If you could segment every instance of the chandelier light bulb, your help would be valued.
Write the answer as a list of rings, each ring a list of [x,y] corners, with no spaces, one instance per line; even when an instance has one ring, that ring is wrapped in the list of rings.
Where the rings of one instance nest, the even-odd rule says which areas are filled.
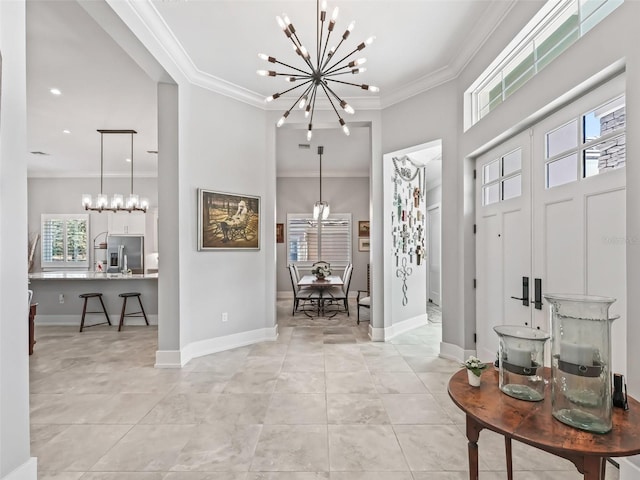
[[[289,27],[291,26],[291,22],[287,14],[283,13],[283,19],[286,26]]]
[[[289,111],[287,111],[279,120],[276,125],[278,128],[282,126],[284,124],[289,113]]]
[[[299,108],[302,109],[304,108],[308,99],[307,95],[304,95],[300,101],[298,105]]]
[[[263,53],[258,53],[258,56],[261,60],[268,61],[269,57],[269,56]]]
[[[294,82],[298,79],[297,78],[293,76],[288,76],[290,77],[285,77],[285,81],[290,82]]]
[[[325,220],[329,217],[330,211],[330,207],[328,203],[324,202],[322,203],[324,204],[322,207],[322,219]]]
[[[368,90],[374,93],[376,93],[380,91],[379,87],[375,86],[369,86]]]
[[[339,7],[335,7],[332,14],[331,20],[335,23],[338,17],[339,11]]]
[[[304,115],[306,119],[307,118],[309,117],[311,108],[311,104],[308,104],[305,110],[305,111]]]
[[[322,0],[321,5],[321,12],[325,12],[326,14],[327,8],[327,0]]]
[[[308,128],[306,139],[307,137],[307,141],[311,141],[313,135],[312,132],[311,125],[309,125],[309,130]]]
[[[92,205],[92,196],[89,194],[83,194],[82,197],[82,205],[85,209],[91,207]]]
[[[376,37],[375,36],[371,36],[365,40],[365,44],[368,46],[369,46],[375,41]]]
[[[140,207],[146,212],[149,207],[149,200],[146,198],[142,198],[140,201]]]
[[[364,67],[360,67],[362,68],[356,68],[351,71],[352,74],[358,74],[366,72],[367,69]]]
[[[269,72],[266,70],[257,70],[256,73],[260,76],[268,76]]]
[[[302,56],[308,59],[310,58],[310,54],[309,53],[305,47],[301,45],[300,49],[301,53]]]
[[[350,135],[350,131],[345,121],[341,118],[339,118],[339,122],[342,127],[342,129],[346,136],[348,136]]]
[[[283,20],[280,16],[276,16],[276,20],[279,26],[283,31],[287,29],[287,26]]]
[[[344,111],[350,114],[354,114],[355,112],[355,111],[346,101],[342,100],[340,103],[341,109],[342,107]]]

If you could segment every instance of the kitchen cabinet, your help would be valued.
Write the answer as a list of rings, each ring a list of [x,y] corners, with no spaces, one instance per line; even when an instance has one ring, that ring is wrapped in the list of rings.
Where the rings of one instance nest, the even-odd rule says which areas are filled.
[[[145,235],[145,229],[146,217],[144,212],[133,212],[129,213],[123,212],[109,212],[108,217],[108,230],[109,234],[128,234]]]

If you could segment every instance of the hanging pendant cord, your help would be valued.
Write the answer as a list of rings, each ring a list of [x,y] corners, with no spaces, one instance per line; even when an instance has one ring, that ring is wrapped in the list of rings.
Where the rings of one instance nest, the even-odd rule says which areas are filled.
[[[131,133],[131,195],[132,197],[134,192],[133,185],[133,167],[134,163],[133,152],[133,133]]]
[[[104,135],[101,131],[101,163],[100,182],[100,193],[102,196],[103,192],[103,162],[104,164],[103,157],[103,135]]]

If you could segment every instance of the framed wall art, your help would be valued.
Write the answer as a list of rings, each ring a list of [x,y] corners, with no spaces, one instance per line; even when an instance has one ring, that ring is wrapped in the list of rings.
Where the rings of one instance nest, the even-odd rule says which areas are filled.
[[[277,223],[276,226],[276,243],[284,243],[284,224],[282,223]]]
[[[370,239],[368,238],[360,238],[358,241],[358,250],[363,252],[367,252],[370,251]]]
[[[368,238],[370,235],[370,222],[368,221],[359,221],[358,224],[358,236],[362,238]]]
[[[248,195],[219,192],[202,189],[198,189],[198,250],[221,250],[226,249],[243,250],[258,250],[260,246],[260,197]]]

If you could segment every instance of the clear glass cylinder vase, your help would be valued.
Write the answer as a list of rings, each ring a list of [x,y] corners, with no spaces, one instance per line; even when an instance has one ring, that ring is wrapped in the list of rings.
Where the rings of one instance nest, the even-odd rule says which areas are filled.
[[[544,346],[549,337],[548,333],[540,330],[514,325],[503,325],[493,327],[499,338],[499,387],[502,392],[515,398],[528,401],[539,401],[544,399],[545,382],[542,374],[544,358]]]
[[[608,433],[612,427],[611,373],[610,369],[611,349],[611,322],[614,318],[609,318],[609,309],[615,298],[597,296],[548,294],[544,296],[550,305],[552,332],[552,413],[555,418],[564,423],[579,429],[596,433]]]

